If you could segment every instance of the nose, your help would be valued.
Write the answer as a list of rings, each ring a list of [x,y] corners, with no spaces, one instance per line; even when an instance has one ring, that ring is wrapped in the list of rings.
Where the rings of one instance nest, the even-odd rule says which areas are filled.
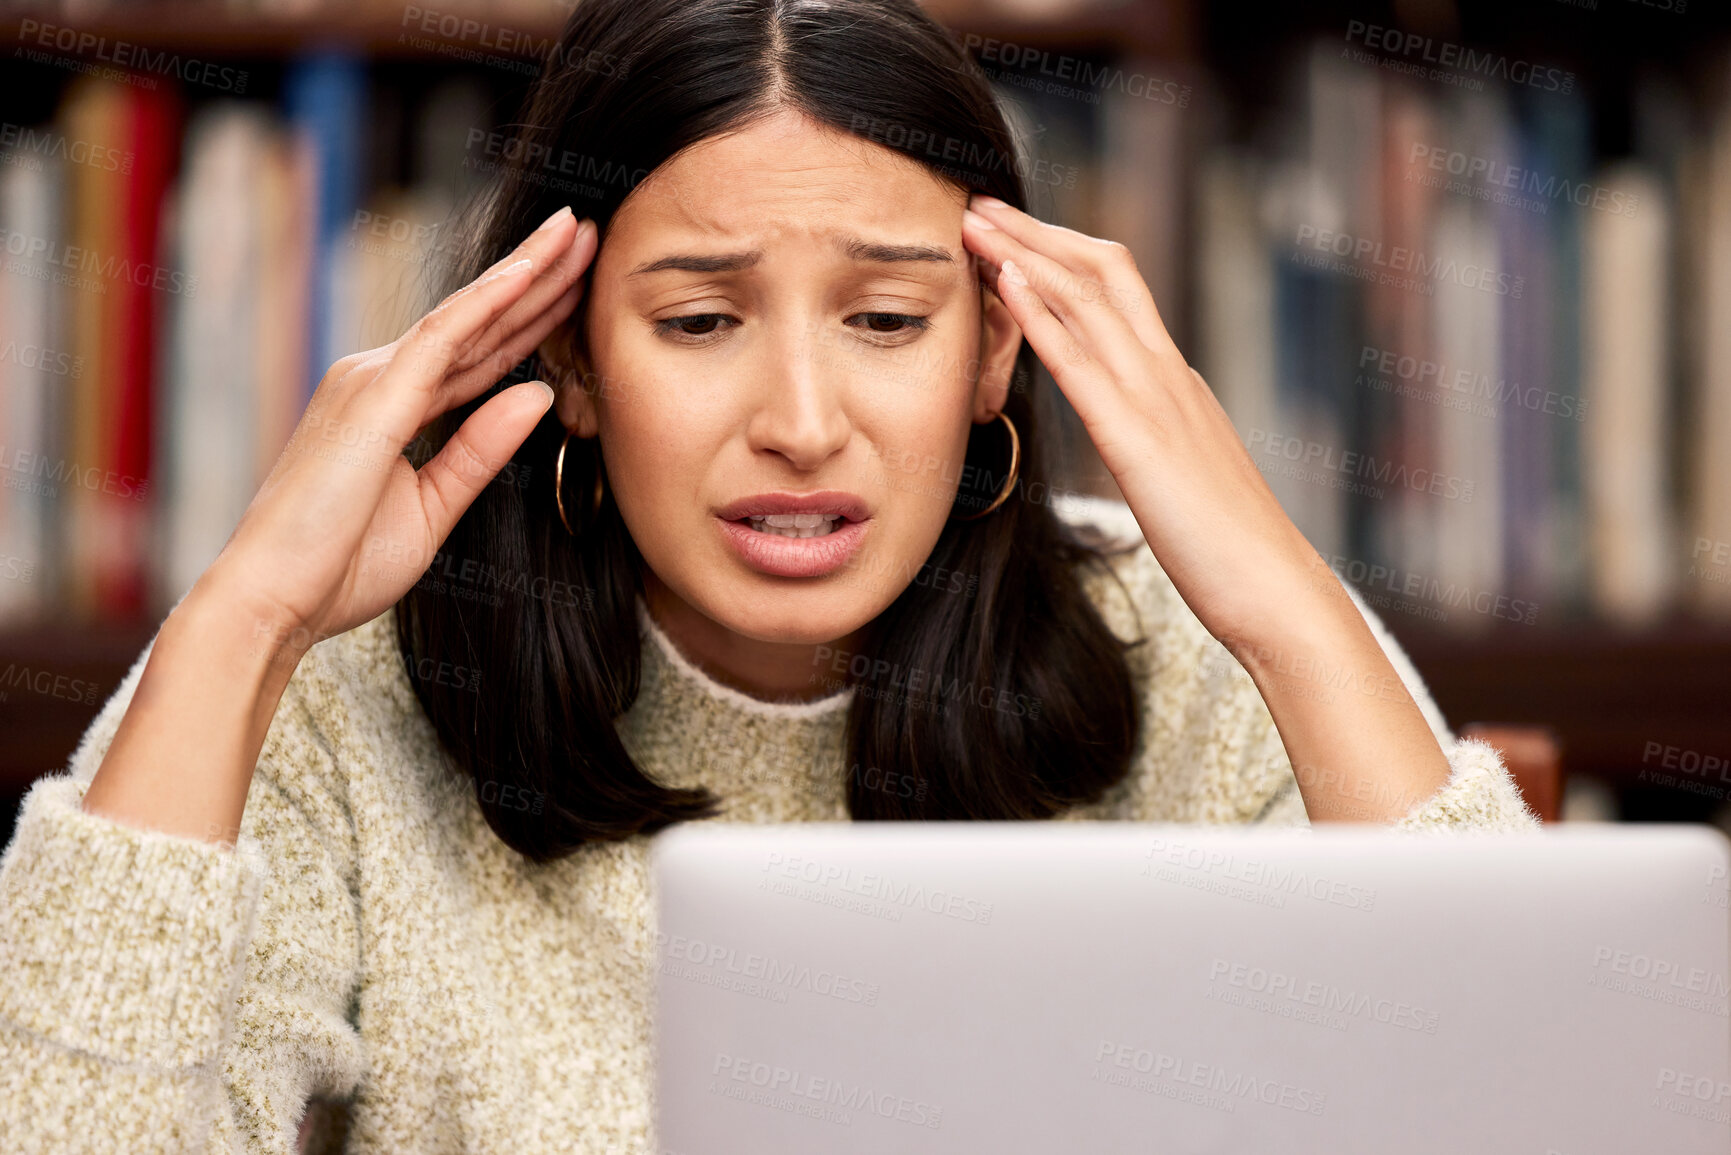
[[[823,345],[816,322],[786,325],[767,345],[759,379],[765,383],[746,429],[752,451],[777,454],[803,473],[815,470],[844,448],[852,433],[851,425],[842,404],[846,383],[846,371],[837,358],[822,356]]]

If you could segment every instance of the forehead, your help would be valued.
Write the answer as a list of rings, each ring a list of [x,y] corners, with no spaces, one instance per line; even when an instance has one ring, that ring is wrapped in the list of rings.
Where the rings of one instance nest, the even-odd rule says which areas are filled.
[[[817,236],[836,230],[862,234],[928,232],[933,241],[957,227],[968,193],[907,156],[784,110],[741,130],[701,141],[670,159],[634,189],[615,214],[607,232],[618,248],[630,248],[673,231],[685,236],[771,237],[786,234]]]

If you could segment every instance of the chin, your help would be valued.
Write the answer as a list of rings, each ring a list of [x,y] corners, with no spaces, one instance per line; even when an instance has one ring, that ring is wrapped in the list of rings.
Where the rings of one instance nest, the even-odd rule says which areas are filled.
[[[846,580],[849,575],[839,575],[833,580],[789,580],[750,575],[733,589],[706,601],[700,608],[717,623],[735,633],[762,642],[804,645],[824,645],[852,634],[872,621],[894,598],[883,601]]]

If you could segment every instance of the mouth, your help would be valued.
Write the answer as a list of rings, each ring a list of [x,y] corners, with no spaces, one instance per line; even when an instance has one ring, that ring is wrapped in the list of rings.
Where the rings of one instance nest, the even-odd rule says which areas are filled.
[[[723,520],[742,524],[756,531],[800,538],[827,535],[850,523],[868,520],[872,514],[862,498],[843,491],[827,490],[807,493],[765,493],[739,499],[716,511],[716,515]]]
[[[817,577],[843,567],[858,549],[873,514],[858,496],[837,490],[808,493],[769,493],[741,499],[716,511],[725,537],[745,564],[765,574],[783,577]]]
[[[849,520],[838,514],[814,514],[775,514],[751,516],[740,520],[751,529],[763,533],[794,538],[805,538],[829,536]]]

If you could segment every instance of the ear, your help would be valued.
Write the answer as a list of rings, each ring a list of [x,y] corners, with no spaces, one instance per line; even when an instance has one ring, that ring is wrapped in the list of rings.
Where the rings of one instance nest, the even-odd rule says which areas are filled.
[[[1022,338],[1022,332],[1007,307],[994,291],[982,285],[980,289],[982,303],[979,369],[973,400],[972,422],[982,424],[992,420],[1005,404]]]
[[[539,355],[548,370],[548,383],[555,391],[554,410],[562,424],[582,439],[598,435],[599,423],[592,384],[593,378],[585,356],[577,349],[576,335],[577,325],[568,321],[545,339],[538,348]]]

